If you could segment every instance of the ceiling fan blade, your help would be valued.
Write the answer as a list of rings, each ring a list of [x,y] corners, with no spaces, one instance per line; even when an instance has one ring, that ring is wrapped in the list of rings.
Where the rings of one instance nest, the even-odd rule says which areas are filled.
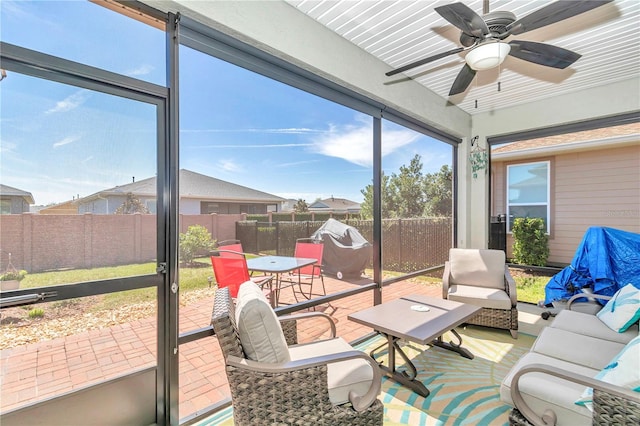
[[[554,68],[563,69],[569,66],[579,59],[581,55],[572,51],[552,45],[541,43],[528,41],[514,40],[508,44],[512,47],[508,55],[534,63]]]
[[[434,10],[442,16],[442,17],[465,33],[472,36],[481,38],[484,36],[489,34],[489,30],[483,19],[469,7],[462,3],[454,3],[437,7]]]
[[[506,27],[508,34],[517,35],[549,25],[569,18],[583,13],[595,8],[611,2],[613,0],[588,0],[584,1],[562,0],[550,4],[519,19],[510,24]]]
[[[461,70],[457,76],[449,92],[449,96],[451,96],[464,92],[471,83],[475,77],[476,71],[472,69],[466,62],[464,66]]]
[[[384,74],[387,76],[391,76],[425,64],[445,57],[451,55],[462,52],[465,49],[461,47],[449,51],[440,53],[414,62],[393,70]]]

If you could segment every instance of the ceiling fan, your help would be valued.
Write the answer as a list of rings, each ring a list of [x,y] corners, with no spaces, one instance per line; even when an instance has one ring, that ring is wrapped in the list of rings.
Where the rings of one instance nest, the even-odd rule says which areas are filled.
[[[484,0],[483,17],[477,14],[463,3],[455,3],[435,8],[435,11],[450,23],[462,31],[460,38],[461,47],[434,55],[403,66],[386,73],[388,77],[445,57],[467,51],[465,58],[466,63],[457,76],[449,92],[449,97],[464,92],[473,80],[477,71],[493,68],[501,64],[508,55],[527,61],[545,66],[564,69],[579,59],[581,55],[566,49],[551,45],[532,41],[515,40],[508,42],[502,41],[512,35],[517,35],[555,23],[583,13],[612,1],[613,0],[590,0],[586,1],[564,0],[554,2],[518,19],[513,13],[506,11],[489,12],[488,0]]]

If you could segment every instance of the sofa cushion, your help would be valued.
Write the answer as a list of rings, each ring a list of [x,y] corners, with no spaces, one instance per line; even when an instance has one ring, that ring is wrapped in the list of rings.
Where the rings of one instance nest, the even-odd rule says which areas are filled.
[[[574,404],[584,390],[584,386],[543,373],[529,373],[521,377],[519,381],[519,390],[524,400],[535,412],[540,414],[550,407],[557,415],[557,425],[592,425],[592,413],[585,407]],[[575,364],[564,360],[558,359],[534,352],[529,352],[522,357],[510,371],[501,384],[500,395],[502,401],[513,406],[513,401],[511,397],[511,388],[513,377],[520,369],[532,364],[541,364],[558,368],[586,376],[591,377],[597,374],[598,370]]]
[[[638,335],[638,325],[632,326],[622,333],[615,332],[606,325],[595,315],[569,310],[561,310],[549,326],[553,328],[558,328],[575,333],[593,337],[603,340],[611,341],[623,344],[626,344]]]
[[[638,289],[632,284],[628,284],[616,292],[612,298],[597,314],[598,318],[613,330],[617,332],[623,332],[640,319],[640,289]]]
[[[501,289],[463,285],[452,285],[449,289],[449,294],[448,298],[451,300],[483,307],[497,309],[502,309],[507,310],[511,309],[511,301],[509,296],[505,291]]]
[[[472,249],[450,249],[449,257],[450,271],[450,280],[451,284],[460,284],[481,287],[505,289],[505,253],[500,250]]]
[[[594,378],[639,392],[640,392],[640,336],[637,336],[623,348],[621,352],[616,355]],[[585,389],[582,395],[576,402],[576,404],[583,405],[592,411],[593,389],[589,387]]]
[[[332,403],[338,405],[348,402],[348,396],[350,391],[354,391],[360,395],[364,395],[371,385],[373,378],[373,373],[371,365],[365,361],[360,359],[351,360],[328,364],[328,386],[329,398]],[[292,361],[348,351],[354,350],[347,342],[340,338],[333,339],[320,341],[304,344],[291,346],[289,350]]]
[[[606,366],[610,361],[624,346],[624,344],[604,340],[571,332],[557,328],[545,327],[542,331],[532,346],[531,351],[555,358],[571,362],[573,364],[580,365],[599,370]]]
[[[278,363],[290,361],[289,351],[279,320],[262,291],[253,281],[247,281],[240,286],[236,303],[235,317],[242,346],[247,357],[252,360],[270,363]]]

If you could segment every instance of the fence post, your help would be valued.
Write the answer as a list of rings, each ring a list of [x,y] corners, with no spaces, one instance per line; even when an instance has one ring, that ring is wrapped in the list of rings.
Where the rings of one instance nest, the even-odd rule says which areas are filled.
[[[142,244],[141,239],[141,213],[137,212],[134,215],[134,229],[133,236],[134,242],[133,240],[134,246],[134,257],[137,262],[141,262],[143,260],[142,257],[141,248]]]
[[[33,269],[33,250],[32,246],[33,224],[33,214],[29,213],[24,213],[21,215],[22,221],[22,234],[23,238],[22,249],[22,261],[23,265],[21,269],[24,269],[31,272]]]
[[[84,233],[84,251],[83,268],[89,269],[93,267],[92,254],[93,254],[92,247],[93,223],[93,213],[84,213],[83,217]]]

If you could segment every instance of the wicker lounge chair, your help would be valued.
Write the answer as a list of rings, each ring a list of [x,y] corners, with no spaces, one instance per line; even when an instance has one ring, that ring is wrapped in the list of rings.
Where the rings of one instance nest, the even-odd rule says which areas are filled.
[[[506,265],[505,253],[500,250],[474,249],[454,249],[450,250],[449,259],[445,264],[445,268],[443,276],[443,298],[483,307],[478,314],[466,323],[509,330],[513,338],[517,338],[518,322],[517,299],[515,283]]]
[[[328,315],[318,312],[313,312],[277,318],[257,287],[251,283],[245,283],[241,287],[237,300],[237,312],[227,288],[217,289],[215,297],[212,324],[225,358],[226,372],[231,391],[235,424],[252,426],[277,424],[316,425],[383,425],[383,404],[377,399],[381,384],[381,374],[375,361],[363,352],[354,350],[343,339],[335,337],[335,325]],[[332,337],[326,340],[297,345],[297,322],[308,317],[321,317],[330,321]],[[265,354],[256,355],[253,341],[268,336],[268,347],[278,346],[278,339],[282,340],[286,354],[267,354],[276,357],[275,362],[257,361],[248,358],[267,359]],[[267,321],[256,329],[244,312],[259,312],[258,316]],[[256,332],[251,344],[247,343],[243,346],[242,335],[252,330]],[[284,355],[288,360],[277,359]],[[274,323],[277,329],[274,333]]]

